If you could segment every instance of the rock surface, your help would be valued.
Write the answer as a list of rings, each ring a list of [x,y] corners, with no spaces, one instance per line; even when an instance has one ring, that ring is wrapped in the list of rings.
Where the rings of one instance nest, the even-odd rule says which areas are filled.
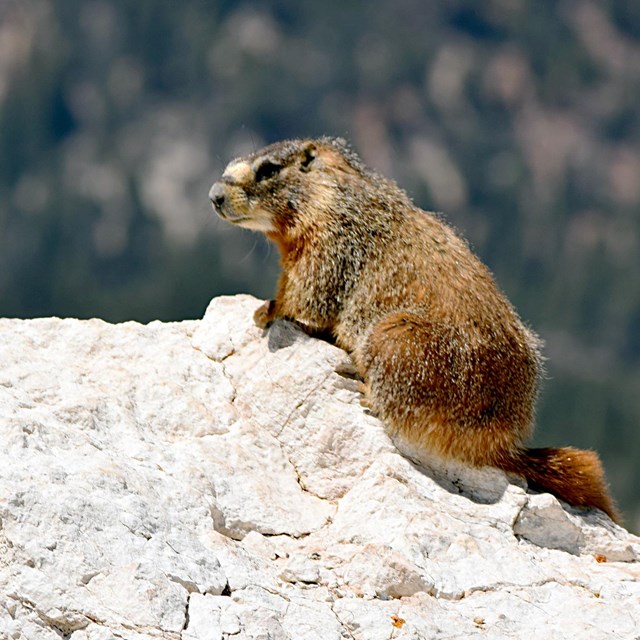
[[[189,640],[499,638],[640,638],[640,540],[610,522],[602,513],[571,510],[549,495],[527,493],[521,480],[491,469],[476,471],[422,459],[403,442],[391,442],[380,422],[362,409],[346,355],[335,347],[305,335],[288,322],[278,322],[266,333],[254,327],[250,317],[260,302],[248,296],[214,299],[202,321],[111,325],[98,320],[0,320],[0,638],[95,640],[168,638]]]

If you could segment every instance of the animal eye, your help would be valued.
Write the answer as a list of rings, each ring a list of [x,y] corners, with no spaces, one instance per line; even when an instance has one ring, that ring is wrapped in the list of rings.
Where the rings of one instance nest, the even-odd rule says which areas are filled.
[[[260,182],[268,179],[276,175],[282,169],[282,165],[273,162],[269,160],[266,160],[259,165],[256,171],[255,178],[256,182]]]

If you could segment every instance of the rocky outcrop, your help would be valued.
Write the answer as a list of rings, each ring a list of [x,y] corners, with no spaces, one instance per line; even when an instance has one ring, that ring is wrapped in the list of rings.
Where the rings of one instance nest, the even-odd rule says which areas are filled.
[[[640,541],[597,512],[577,512],[546,494],[527,493],[523,482],[492,469],[471,470],[422,458],[402,442],[391,442],[380,422],[361,408],[347,355],[331,345],[304,335],[294,325],[280,321],[264,333],[250,321],[259,302],[247,295],[213,300],[203,321],[111,325],[98,320],[0,320],[0,638],[89,640],[167,638],[190,640],[254,639],[523,638],[632,638],[640,636]]]

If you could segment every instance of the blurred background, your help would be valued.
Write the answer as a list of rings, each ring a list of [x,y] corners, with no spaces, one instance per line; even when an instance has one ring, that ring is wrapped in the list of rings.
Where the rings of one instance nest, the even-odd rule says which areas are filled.
[[[276,252],[258,235],[225,225],[214,217],[207,198],[208,188],[231,158],[285,137],[336,135],[347,137],[369,165],[398,181],[424,209],[442,211],[488,265],[523,317],[545,339],[548,373],[540,398],[536,444],[595,448],[602,454],[613,491],[631,528],[640,531],[640,4],[635,0],[394,0],[256,1],[141,0],[0,0],[0,316],[97,316],[110,321],[199,318],[212,296],[244,292],[270,298],[278,271]]]

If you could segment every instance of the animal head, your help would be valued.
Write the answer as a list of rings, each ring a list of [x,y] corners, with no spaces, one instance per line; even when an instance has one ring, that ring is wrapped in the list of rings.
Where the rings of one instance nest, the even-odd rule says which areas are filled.
[[[269,235],[284,238],[302,233],[318,223],[317,210],[330,208],[336,194],[335,187],[340,180],[363,175],[367,171],[354,153],[350,151],[344,140],[332,138],[281,141],[246,156],[234,160],[229,163],[219,181],[215,182],[208,193],[213,207],[220,217],[238,226],[263,232]]]

